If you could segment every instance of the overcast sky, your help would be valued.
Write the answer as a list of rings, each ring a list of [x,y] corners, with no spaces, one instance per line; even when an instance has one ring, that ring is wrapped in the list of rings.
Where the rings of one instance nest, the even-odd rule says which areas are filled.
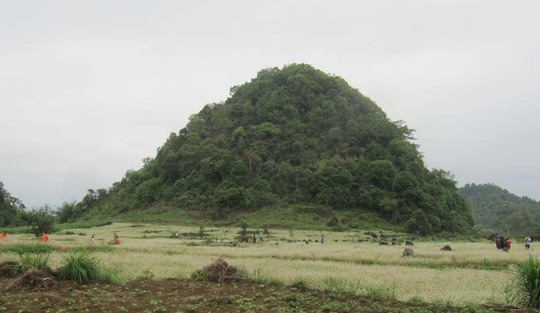
[[[140,168],[145,157],[153,157],[170,133],[179,131],[205,104],[224,101],[229,96],[229,88],[251,80],[260,69],[295,63],[308,63],[325,72],[340,76],[379,105],[392,120],[403,120],[413,129],[428,167],[445,169],[453,173],[460,186],[469,183],[494,183],[518,195],[540,200],[540,125],[537,121],[540,117],[540,1],[454,1],[313,1],[200,1],[23,1],[0,0],[0,179],[11,194],[20,198],[28,208],[47,203],[55,207],[66,201],[80,200],[88,189],[108,188],[128,170]]]

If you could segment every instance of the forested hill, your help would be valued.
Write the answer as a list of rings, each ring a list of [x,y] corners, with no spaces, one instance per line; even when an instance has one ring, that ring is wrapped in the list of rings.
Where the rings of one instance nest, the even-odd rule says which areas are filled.
[[[460,189],[460,192],[472,206],[475,224],[482,229],[491,229],[497,232],[509,232],[515,234],[536,234],[540,233],[540,202],[535,201],[527,197],[520,197],[515,195],[504,189],[493,184],[468,184]]]
[[[350,86],[342,78],[324,73],[306,64],[295,64],[288,66],[261,70],[250,82],[231,88],[231,95],[225,102],[206,105],[198,114],[194,114],[185,128],[170,135],[153,159],[147,159],[141,169],[129,172],[108,190],[90,191],[83,201],[62,213],[65,221],[90,211],[114,214],[161,204],[176,208],[197,209],[209,216],[220,218],[239,211],[253,211],[263,207],[301,205],[336,210],[372,211],[397,224],[406,225],[409,230],[422,233],[467,230],[472,226],[472,215],[464,200],[459,194],[453,177],[443,170],[429,170],[425,168],[421,155],[411,140],[412,131],[400,122],[392,122],[376,104]]]

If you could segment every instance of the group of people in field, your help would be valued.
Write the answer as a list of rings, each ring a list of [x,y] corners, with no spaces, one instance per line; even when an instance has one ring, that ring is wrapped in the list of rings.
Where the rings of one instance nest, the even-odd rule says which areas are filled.
[[[48,243],[49,237],[50,236],[46,233],[48,232],[42,232],[41,237],[41,241],[44,243]],[[115,244],[120,244],[120,240],[118,235],[115,232],[113,242]],[[8,236],[6,231],[2,231],[0,234],[0,239],[2,239]],[[93,234],[91,238],[91,243],[94,244],[95,242],[95,234]]]
[[[499,235],[495,237],[495,241],[497,249],[502,249],[505,251],[509,251],[512,245],[513,240],[509,237],[504,238],[504,237]],[[533,240],[531,236],[525,236],[524,241],[525,249],[529,251],[531,244]]]
[[[502,236],[498,235],[495,239],[495,241],[497,249],[502,249],[506,251],[508,251],[511,247],[512,241],[510,237],[505,238]]]
[[[511,238],[509,237],[504,238],[503,236],[497,235],[495,241],[497,249],[502,249],[506,251],[509,251],[513,242]],[[252,235],[252,243],[257,243],[257,239],[260,243],[264,243],[264,230],[257,229]],[[529,250],[533,240],[531,236],[526,236],[524,239],[525,250]],[[41,236],[42,242],[47,243],[49,239],[48,233],[43,232]],[[118,234],[115,232],[113,242],[115,244],[120,244],[120,240]],[[0,239],[7,237],[6,231],[2,231],[0,234]],[[324,245],[325,238],[322,234],[320,238],[320,243]],[[91,238],[92,245],[95,241],[95,234],[93,234]]]
[[[44,231],[41,235],[41,240],[45,243],[47,243],[49,238],[48,239],[48,234],[45,232]],[[2,231],[0,234],[0,239],[5,238],[8,236],[6,231]]]

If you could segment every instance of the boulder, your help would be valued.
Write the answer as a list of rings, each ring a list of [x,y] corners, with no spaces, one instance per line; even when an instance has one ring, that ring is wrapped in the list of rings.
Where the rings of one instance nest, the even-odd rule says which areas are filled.
[[[414,252],[412,248],[405,248],[403,252],[402,257],[407,257],[414,256]]]

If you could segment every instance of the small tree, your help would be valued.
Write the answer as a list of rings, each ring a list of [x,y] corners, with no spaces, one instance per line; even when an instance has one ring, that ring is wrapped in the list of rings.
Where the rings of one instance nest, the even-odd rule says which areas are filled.
[[[38,237],[44,232],[52,232],[54,229],[54,224],[55,218],[52,209],[48,205],[44,205],[36,209],[32,209],[31,211],[26,211],[21,214],[22,218],[30,228],[30,233],[31,233]]]

